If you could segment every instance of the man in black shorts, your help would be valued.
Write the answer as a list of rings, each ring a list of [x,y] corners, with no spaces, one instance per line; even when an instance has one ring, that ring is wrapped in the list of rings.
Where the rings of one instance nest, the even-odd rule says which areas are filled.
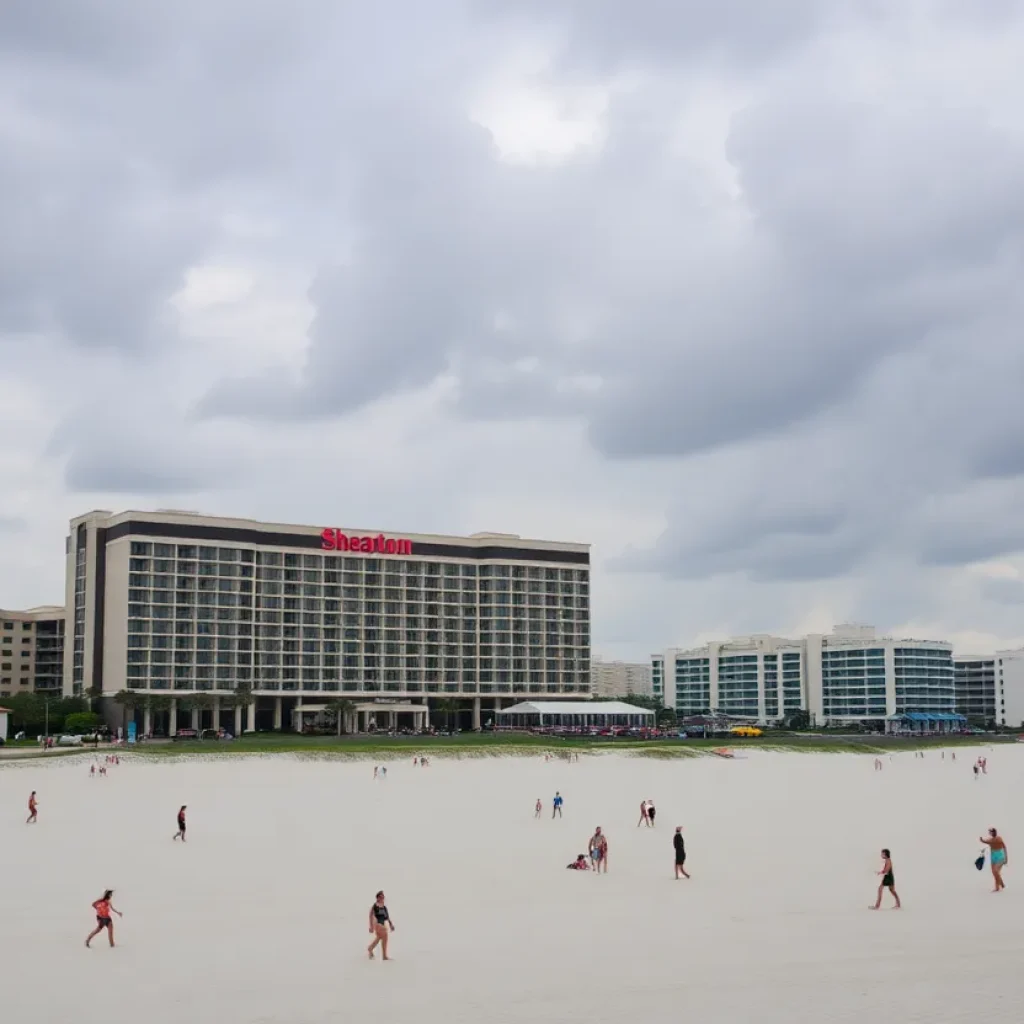
[[[684,841],[682,835],[682,826],[676,828],[673,843],[675,854],[675,878],[678,879],[681,875],[689,880],[690,876],[686,871],[685,868],[686,855]]]

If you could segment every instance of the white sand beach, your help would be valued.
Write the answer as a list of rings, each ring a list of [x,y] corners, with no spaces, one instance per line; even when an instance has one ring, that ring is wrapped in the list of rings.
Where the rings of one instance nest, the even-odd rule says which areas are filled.
[[[958,750],[957,759],[899,753],[877,773],[869,756],[755,753],[743,760],[585,756],[577,763],[521,758],[389,762],[387,781],[374,781],[372,763],[266,757],[187,761],[129,758],[103,779],[88,777],[88,759],[0,766],[0,849],[5,909],[0,937],[3,1018],[19,1024],[59,1020],[207,1024],[309,1024],[355,1018],[426,1024],[648,1020],[719,1022],[1018,1022],[1024,990],[1019,964],[1024,922],[1024,746],[988,749],[989,775],[975,782],[970,767],[976,751]],[[368,908],[382,887],[397,926],[390,963],[366,960]],[[997,825],[1010,847],[1006,893],[992,896],[989,871],[976,872],[977,836]],[[107,886],[116,889],[118,949],[82,943],[93,923],[91,904]],[[601,877],[564,870],[599,824],[610,841],[609,874]],[[903,911],[871,913],[881,846],[891,847]],[[675,824],[684,824],[692,881],[673,880],[671,841]],[[636,828],[640,801],[649,797],[659,809],[656,829]],[[189,805],[188,844],[172,843],[175,814],[182,803]],[[31,789],[38,790],[40,824],[23,825]],[[565,796],[565,819],[550,820],[554,791]],[[536,797],[544,799],[544,818],[533,820]]]

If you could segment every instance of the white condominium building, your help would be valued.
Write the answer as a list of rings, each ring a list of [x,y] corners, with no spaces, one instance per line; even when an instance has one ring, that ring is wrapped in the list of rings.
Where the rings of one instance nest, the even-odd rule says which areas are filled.
[[[1000,651],[990,655],[958,655],[954,656],[955,676],[956,710],[967,718],[973,725],[1024,728],[1024,649]]]
[[[872,626],[840,625],[830,634],[811,634],[795,640],[760,634],[707,644],[694,650],[671,649],[651,658],[655,692],[682,717],[713,713],[766,722],[783,719],[797,711],[806,711],[814,724],[883,724],[887,717],[913,712],[949,714],[955,710],[954,668],[950,643],[877,636]]]

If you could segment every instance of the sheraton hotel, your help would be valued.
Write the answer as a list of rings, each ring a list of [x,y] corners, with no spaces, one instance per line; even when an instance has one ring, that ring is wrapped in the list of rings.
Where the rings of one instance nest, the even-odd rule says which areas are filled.
[[[93,691],[107,698],[126,690],[138,693],[136,716],[140,730],[223,727],[233,731],[296,727],[343,699],[355,727],[424,726],[432,713],[455,714],[462,727],[480,727],[494,710],[525,699],[588,699],[590,694],[590,643],[589,546],[486,533],[463,537],[383,533],[322,526],[290,526],[172,511],[111,513],[97,510],[73,520],[67,542],[65,693]]]

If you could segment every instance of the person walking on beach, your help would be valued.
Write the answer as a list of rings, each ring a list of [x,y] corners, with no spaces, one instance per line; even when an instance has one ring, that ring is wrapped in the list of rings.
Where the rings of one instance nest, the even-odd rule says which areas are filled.
[[[539,819],[542,815],[543,807],[541,799],[538,797],[535,806],[535,818]]]
[[[1006,844],[995,828],[989,828],[989,838],[980,837],[980,841],[990,848],[990,866],[994,881],[994,887],[993,892],[998,892],[1006,888],[1002,878],[1002,871],[1008,862],[1008,856]]]
[[[647,800],[647,813],[649,825],[653,828],[655,824],[656,809],[652,800]]]
[[[562,811],[563,799],[560,793],[557,790],[553,802],[553,809],[552,818],[558,817],[562,818]]]
[[[112,903],[113,890],[106,890],[101,898],[92,904],[96,914],[97,926],[89,935],[85,941],[85,947],[89,948],[92,939],[105,929],[108,933],[109,945],[114,948],[114,931],[111,913],[116,913],[119,917],[123,917],[122,913],[115,908]]]
[[[179,839],[183,842],[186,842],[186,805],[182,805],[177,815],[177,832],[173,837],[174,841]]]
[[[876,910],[880,909],[883,893],[887,887],[895,900],[895,909],[900,909],[901,905],[900,899],[895,889],[894,882],[894,875],[890,849],[882,849],[881,854],[883,861],[882,869],[877,873],[883,877],[878,888],[876,903],[871,909]]]
[[[601,827],[597,827],[589,843],[589,852],[596,873],[607,873],[608,863],[608,843],[606,837],[603,833]]]
[[[29,815],[25,824],[37,823],[37,812],[38,810],[36,798],[36,791],[32,791],[28,801],[28,805]]]
[[[688,879],[691,877],[685,869],[686,854],[685,849],[684,839],[682,835],[682,826],[677,826],[673,837],[675,872],[675,878],[678,879],[682,876]]]
[[[378,944],[382,945],[382,960],[389,960],[388,953],[388,928],[392,932],[396,931],[385,902],[385,896],[383,891],[378,891],[369,913],[369,930],[374,939],[368,947],[368,955],[370,960],[374,959],[374,952]]]
[[[646,800],[643,800],[640,806],[640,818],[637,827],[641,827],[641,825],[645,825],[649,826],[650,824],[648,813],[648,805]]]

